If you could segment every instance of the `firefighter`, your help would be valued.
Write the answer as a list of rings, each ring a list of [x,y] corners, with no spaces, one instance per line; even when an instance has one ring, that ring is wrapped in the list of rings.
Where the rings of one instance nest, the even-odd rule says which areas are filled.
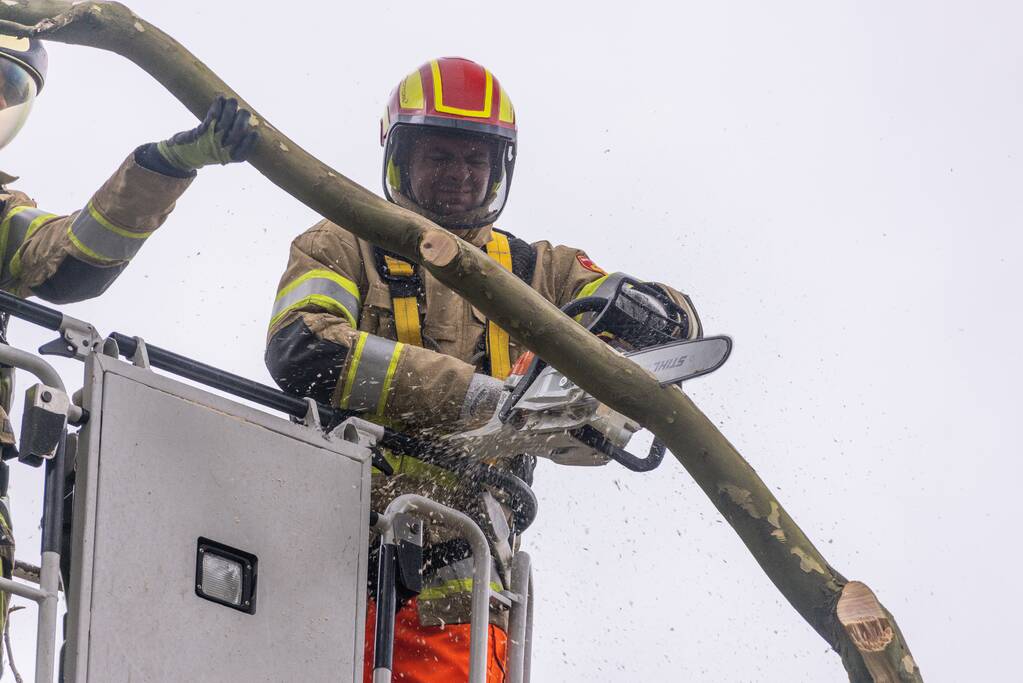
[[[218,98],[200,126],[162,141],[136,148],[82,209],[65,216],[44,212],[24,192],[6,188],[17,178],[0,172],[0,289],[23,297],[38,296],[53,303],[68,303],[99,296],[109,287],[155,230],[164,222],[177,200],[202,166],[243,161],[256,143],[257,134],[250,124],[250,113],[238,107],[237,101]],[[25,123],[37,93],[43,88],[47,69],[47,53],[39,40],[0,35],[0,149],[10,142]],[[0,462],[0,555],[4,577],[11,577],[14,560],[14,545],[7,499],[8,465]],[[15,439],[8,416],[13,390],[13,371],[8,367],[0,371],[0,439],[4,461],[17,456]],[[6,622],[8,595],[0,592],[0,634]],[[6,343],[7,316],[0,317],[0,341]]]
[[[325,219],[294,240],[273,307],[265,361],[273,377],[284,390],[364,413],[371,419],[401,425],[404,430],[451,430],[479,425],[492,415],[506,376],[523,350],[509,335],[423,269],[360,239]],[[562,306],[577,297],[609,293],[620,275],[607,275],[580,250],[539,241],[531,244],[493,226],[507,201],[516,157],[516,120],[510,97],[494,76],[480,65],[461,58],[442,58],[424,64],[403,79],[391,95],[381,123],[384,192],[388,200],[424,216],[481,249],[553,303]],[[394,678],[412,683],[465,680],[468,674],[468,625],[472,567],[465,543],[446,537],[443,529],[431,524],[427,537],[425,590],[398,611],[394,651]],[[495,498],[485,486],[409,456],[389,456],[394,475],[374,472],[372,508],[380,512],[398,495],[416,492],[471,514],[487,528],[508,530],[509,509],[497,506],[505,520],[492,519]],[[506,646],[507,612],[491,612],[488,681],[502,681]],[[688,338],[699,336],[699,323],[688,297],[664,286],[663,291],[688,314]],[[507,551],[518,539],[499,537],[494,580],[500,588],[507,577]],[[533,458],[507,464],[531,482]],[[370,601],[366,641],[372,640],[375,605]],[[368,641],[365,680],[370,680],[372,658]]]

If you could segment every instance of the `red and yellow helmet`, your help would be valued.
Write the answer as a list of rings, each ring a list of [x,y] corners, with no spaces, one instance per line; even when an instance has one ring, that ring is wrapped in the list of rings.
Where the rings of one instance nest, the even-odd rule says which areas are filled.
[[[381,124],[381,144],[385,147],[383,177],[384,190],[388,200],[415,211],[452,230],[466,230],[492,224],[504,208],[513,172],[517,131],[514,111],[510,98],[497,79],[484,67],[467,59],[450,57],[428,61],[404,78],[391,94]],[[413,173],[417,148],[427,141],[441,139],[456,145],[471,146],[477,157],[489,157],[485,167],[481,160],[467,172],[487,175],[477,178],[480,190],[470,200],[455,199],[449,202],[418,195]],[[419,189],[421,195],[428,194],[427,190]]]

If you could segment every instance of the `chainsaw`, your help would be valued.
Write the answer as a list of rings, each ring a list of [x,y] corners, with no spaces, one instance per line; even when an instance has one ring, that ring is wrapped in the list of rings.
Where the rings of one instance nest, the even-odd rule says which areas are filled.
[[[506,381],[495,412],[483,427],[430,438],[384,429],[378,445],[396,454],[410,455],[501,491],[512,509],[517,533],[526,530],[537,516],[537,500],[528,483],[506,465],[524,456],[543,457],[562,465],[594,466],[616,461],[631,471],[644,472],[657,468],[666,453],[664,444],[655,439],[644,458],[625,450],[641,425],[597,400],[540,358],[528,352],[519,358]],[[688,340],[692,323],[687,312],[657,287],[616,273],[608,294],[584,297],[571,302],[561,309],[651,375],[663,386],[677,385],[720,368],[731,354],[732,342],[727,335]],[[379,466],[385,474],[393,474],[389,467]]]
[[[531,354],[523,354],[508,378],[494,416],[483,427],[442,437],[442,442],[451,449],[471,454],[473,458],[490,463],[523,454],[545,457],[561,465],[582,466],[604,465],[613,460],[634,471],[649,471],[660,465],[666,447],[656,439],[645,458],[624,450],[633,435],[641,429],[641,425],[595,399],[557,370]],[[575,300],[562,310],[654,377],[661,386],[677,385],[720,368],[731,354],[732,342],[726,335],[681,341],[688,337],[691,323],[687,312],[657,287],[616,273],[613,292],[606,296],[591,296]]]

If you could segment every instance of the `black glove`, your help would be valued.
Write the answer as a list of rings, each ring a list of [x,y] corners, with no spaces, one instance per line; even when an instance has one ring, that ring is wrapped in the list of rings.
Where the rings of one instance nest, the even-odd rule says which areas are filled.
[[[245,161],[256,144],[258,133],[250,123],[251,114],[248,110],[240,108],[236,99],[217,96],[202,123],[194,129],[178,133],[168,139],[157,144],[157,151],[169,165],[183,172],[190,172],[214,163],[223,164]]]

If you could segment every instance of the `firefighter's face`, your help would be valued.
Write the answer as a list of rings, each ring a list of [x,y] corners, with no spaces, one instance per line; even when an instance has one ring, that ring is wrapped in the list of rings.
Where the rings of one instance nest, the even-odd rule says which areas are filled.
[[[467,211],[479,207],[486,197],[488,183],[491,177],[492,163],[491,147],[484,141],[476,138],[438,133],[426,133],[419,136],[413,141],[409,161],[409,177],[414,198],[419,205],[428,210],[441,215],[449,215]]]

